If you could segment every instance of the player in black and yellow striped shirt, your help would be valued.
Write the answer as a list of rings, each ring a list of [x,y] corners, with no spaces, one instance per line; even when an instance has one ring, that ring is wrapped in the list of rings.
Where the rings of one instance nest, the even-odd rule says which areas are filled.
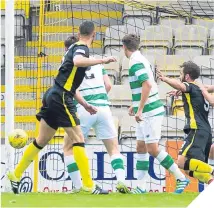
[[[214,172],[214,168],[207,164],[210,149],[212,142],[212,136],[211,127],[208,120],[209,102],[205,99],[199,86],[194,82],[200,75],[200,68],[193,62],[189,61],[184,63],[181,67],[181,81],[174,79],[169,78],[164,76],[160,71],[157,71],[159,78],[163,81],[167,83],[174,88],[181,91],[184,104],[184,109],[187,122],[184,128],[184,132],[188,135],[187,136],[181,150],[180,149],[178,160],[178,164],[180,168],[188,172],[190,176],[196,178],[201,181],[206,183],[210,183],[213,179]]]
[[[112,57],[101,59],[89,59],[89,48],[91,45],[95,36],[95,28],[93,22],[89,21],[84,21],[79,28],[79,42],[71,45],[65,55],[54,84],[43,96],[43,104],[41,110],[36,116],[40,122],[39,135],[27,148],[24,152],[23,156],[13,172],[9,172],[7,175],[11,182],[12,188],[14,193],[18,193],[18,188],[21,177],[24,172],[39,152],[52,138],[59,127],[63,127],[65,131],[72,140],[73,142],[73,149],[74,157],[81,174],[83,181],[84,190],[88,191],[92,191],[92,193],[97,194],[104,193],[104,191],[98,187],[95,186],[91,177],[88,159],[84,146],[85,146],[84,139],[80,126],[80,122],[76,114],[76,108],[74,101],[76,90],[80,85],[85,76],[85,72],[88,67],[99,64],[114,62],[116,60]],[[91,106],[85,106],[90,113],[96,113],[96,110]]]

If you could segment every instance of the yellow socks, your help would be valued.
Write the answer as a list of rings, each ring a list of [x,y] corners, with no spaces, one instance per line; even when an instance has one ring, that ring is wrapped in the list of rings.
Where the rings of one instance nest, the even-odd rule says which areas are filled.
[[[92,188],[94,184],[92,179],[91,177],[89,163],[84,146],[84,143],[76,143],[74,144],[73,145],[73,150],[74,158],[80,171],[82,178],[83,182],[83,186],[87,187],[88,188]]]
[[[20,179],[22,175],[24,172],[34,159],[35,157],[42,148],[43,147],[38,146],[38,143],[37,145],[36,140],[34,140],[27,148],[24,152],[24,153],[21,159],[15,169],[14,173],[16,177]]]
[[[214,168],[206,163],[196,159],[192,159],[188,160],[185,162],[184,169],[187,170],[195,171],[203,173],[208,173],[212,174],[212,173],[214,169]],[[187,168],[189,169],[186,169]]]
[[[193,173],[193,177],[198,179],[198,180],[207,184],[208,184],[208,183],[212,178],[211,174],[207,173],[202,173],[195,171]]]

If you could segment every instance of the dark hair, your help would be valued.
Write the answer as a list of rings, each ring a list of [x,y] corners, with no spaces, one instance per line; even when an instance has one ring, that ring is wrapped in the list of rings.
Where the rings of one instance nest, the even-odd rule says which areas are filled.
[[[134,51],[138,50],[140,42],[140,39],[137,35],[133,34],[127,34],[129,35],[125,35],[122,40],[123,45],[127,47],[126,48],[130,51],[134,52]]]
[[[69,36],[64,42],[64,46],[67,48],[68,48],[73,44],[78,41],[78,37],[75,35],[71,35],[73,36]]]
[[[84,36],[88,36],[92,34],[94,32],[95,28],[94,23],[91,21],[85,21],[83,22],[82,22],[79,28],[80,35]]]
[[[180,67],[184,68],[183,69],[183,73],[185,77],[186,74],[189,74],[190,78],[193,80],[197,79],[200,75],[200,67],[198,65],[191,61],[187,61],[189,62],[184,62]]]

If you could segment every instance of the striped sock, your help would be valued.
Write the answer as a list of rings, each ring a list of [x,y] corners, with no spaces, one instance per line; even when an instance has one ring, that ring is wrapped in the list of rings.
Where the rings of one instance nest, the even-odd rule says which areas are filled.
[[[143,154],[139,154],[138,152],[136,159],[137,159],[136,166],[137,178],[138,180],[142,180],[148,173],[149,167],[149,154],[147,153]]]
[[[81,179],[80,172],[76,163],[73,155],[68,155],[70,156],[64,156],[65,165],[66,165],[68,172],[69,175],[76,189],[80,189],[82,187],[82,183]]]
[[[117,180],[117,181],[124,182],[125,182],[125,172],[123,158],[121,154],[115,154],[111,156],[111,163],[112,167],[114,170]]]
[[[176,180],[178,179],[182,181],[183,180],[185,179],[185,175],[181,172],[177,165],[169,154],[162,150],[161,152],[160,150],[160,152],[156,158],[160,163],[161,165],[175,176]]]

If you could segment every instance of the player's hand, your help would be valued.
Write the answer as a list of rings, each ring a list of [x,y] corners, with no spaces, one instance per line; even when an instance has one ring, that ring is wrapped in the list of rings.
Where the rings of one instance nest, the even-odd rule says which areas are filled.
[[[129,117],[130,116],[134,116],[135,115],[133,110],[133,106],[130,106],[128,110]]]
[[[162,72],[158,69],[156,69],[157,78],[164,82],[165,82],[166,78],[166,76],[164,76]]]
[[[177,98],[178,97],[182,95],[182,92],[179,90],[173,90],[167,93],[169,96],[173,96]]]
[[[103,64],[108,64],[112,62],[117,62],[117,61],[114,57],[110,56],[110,57],[103,58],[102,61]]]
[[[86,111],[87,111],[92,115],[96,114],[98,110],[97,108],[89,104],[86,104],[84,107]]]
[[[142,120],[142,111],[137,111],[137,113],[135,115],[135,119],[137,123],[141,122]]]

